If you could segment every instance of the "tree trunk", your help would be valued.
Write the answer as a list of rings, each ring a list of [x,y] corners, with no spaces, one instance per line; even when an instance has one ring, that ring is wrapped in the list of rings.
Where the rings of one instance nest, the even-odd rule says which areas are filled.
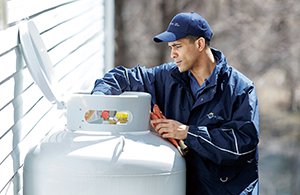
[[[298,110],[297,100],[296,96],[297,84],[297,80],[296,76],[293,71],[295,71],[291,65],[287,66],[281,68],[285,71],[286,83],[286,84],[288,88],[289,94],[288,101],[289,99],[287,107],[288,111],[293,112],[297,112]]]
[[[115,0],[115,14],[116,12],[115,19],[115,39],[116,43],[115,52],[115,64],[116,66],[121,65],[123,65],[124,61],[126,61],[126,55],[127,57],[126,50],[126,45],[124,35],[125,32],[124,27],[124,23],[122,15],[123,15],[124,1],[125,0]]]

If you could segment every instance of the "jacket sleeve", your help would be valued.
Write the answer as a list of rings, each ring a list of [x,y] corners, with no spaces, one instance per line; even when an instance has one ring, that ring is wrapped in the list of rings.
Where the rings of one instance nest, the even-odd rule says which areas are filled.
[[[92,93],[103,93],[107,95],[118,95],[125,91],[140,91],[145,92],[154,93],[153,87],[154,79],[154,68],[146,68],[139,66],[130,69],[125,67],[119,66],[106,73],[103,78],[96,80],[93,88]]]
[[[254,86],[251,86],[236,97],[232,111],[232,118],[215,128],[210,128],[206,126],[189,126],[189,131],[185,142],[188,147],[196,152],[201,156],[210,160],[217,164],[230,165],[244,159],[245,161],[255,157],[258,142],[259,126],[258,100],[255,91]]]

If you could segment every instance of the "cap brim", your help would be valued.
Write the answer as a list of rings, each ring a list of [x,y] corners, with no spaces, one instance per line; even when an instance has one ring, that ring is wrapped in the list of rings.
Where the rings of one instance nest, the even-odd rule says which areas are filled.
[[[171,32],[166,31],[162,33],[155,36],[153,39],[154,42],[169,42],[176,41],[178,39],[175,35],[175,34]]]

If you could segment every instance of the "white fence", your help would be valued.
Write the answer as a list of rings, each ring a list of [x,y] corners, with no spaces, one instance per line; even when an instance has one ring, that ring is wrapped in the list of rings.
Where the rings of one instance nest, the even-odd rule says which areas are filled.
[[[60,87],[65,95],[74,91],[91,91],[94,83],[95,79],[102,76],[104,71],[111,67],[112,63],[113,22],[113,7],[109,0],[42,0],[38,1],[34,0],[11,0],[7,2],[8,24],[7,29],[0,31],[0,195],[22,194],[22,168],[25,156],[29,149],[38,143],[48,134],[58,129],[64,128],[64,121],[63,112],[56,109],[55,105],[49,103],[35,83],[30,75],[23,57],[18,36],[18,25],[24,20],[32,20],[36,25],[46,46],[50,58]],[[108,66],[103,66],[105,62]]]

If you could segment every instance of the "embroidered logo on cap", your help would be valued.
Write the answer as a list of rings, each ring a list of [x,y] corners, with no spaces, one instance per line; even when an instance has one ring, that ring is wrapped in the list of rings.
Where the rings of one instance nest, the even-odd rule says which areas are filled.
[[[170,25],[177,26],[175,27],[180,27],[180,24],[176,22],[176,23],[171,22]]]

